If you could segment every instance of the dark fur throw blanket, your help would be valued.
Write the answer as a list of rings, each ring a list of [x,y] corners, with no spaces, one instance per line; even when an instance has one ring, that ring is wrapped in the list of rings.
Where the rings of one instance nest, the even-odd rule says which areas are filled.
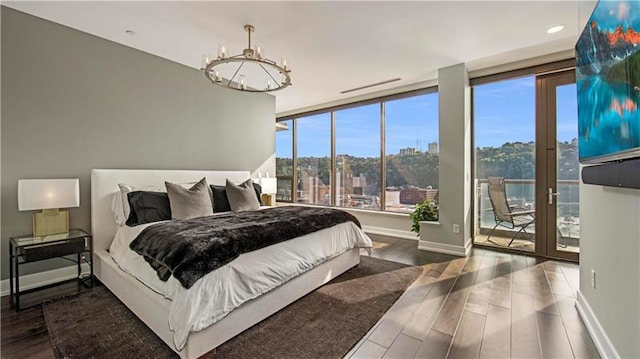
[[[355,217],[341,210],[326,208],[291,206],[284,206],[268,209],[202,217],[185,220],[174,220],[149,226],[142,231],[130,245],[131,249],[143,256],[148,263],[155,269],[160,279],[166,282],[172,274],[186,288],[190,288],[199,278],[237,258],[240,254],[250,252],[280,242],[301,236],[345,222],[351,221],[361,226]]]

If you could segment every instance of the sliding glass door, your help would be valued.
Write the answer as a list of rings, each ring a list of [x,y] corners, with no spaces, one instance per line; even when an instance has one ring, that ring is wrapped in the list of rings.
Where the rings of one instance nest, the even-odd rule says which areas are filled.
[[[538,166],[544,170],[545,175],[539,188],[539,200],[545,204],[540,208],[540,228],[544,228],[544,248],[539,248],[537,253],[549,257],[567,259],[577,261],[579,257],[580,222],[579,209],[579,171],[577,145],[578,132],[577,125],[577,96],[574,70],[539,76],[537,89],[540,100],[538,109],[538,141],[545,146],[539,146],[538,155],[540,159]]]
[[[474,107],[475,183],[474,187],[476,208],[475,244],[534,252],[536,245],[536,231],[535,222],[523,226],[495,215],[494,207],[505,205],[507,209],[514,213],[535,211],[536,205],[535,197],[536,179],[536,146],[535,142],[536,128],[535,76],[531,75],[526,77],[512,78],[480,85],[473,87]],[[495,186],[489,186],[489,179],[502,179],[502,189]],[[527,216],[523,214],[517,221]]]
[[[574,70],[513,77],[506,77],[473,86],[475,167],[474,191],[475,195],[475,224],[474,241],[476,245],[495,247],[515,251],[534,253],[541,256],[578,260],[579,246],[579,169],[577,155],[577,100]]]

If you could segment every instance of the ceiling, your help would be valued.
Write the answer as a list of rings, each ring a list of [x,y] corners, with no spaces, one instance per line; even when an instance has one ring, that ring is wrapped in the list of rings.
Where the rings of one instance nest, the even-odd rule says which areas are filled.
[[[293,86],[275,93],[277,114],[377,91],[436,79],[438,68],[465,62],[470,71],[572,49],[594,6],[595,1],[498,1],[354,2],[180,2],[149,1],[133,2],[65,2],[45,1],[41,2],[3,2],[3,5],[195,68],[200,68],[203,53],[216,54],[220,42],[225,43],[231,55],[240,53],[247,44],[243,24],[255,25],[254,42],[262,46],[264,56],[276,60],[285,56],[291,69]],[[396,82],[342,95],[341,91],[396,78],[402,79]],[[545,30],[555,25],[565,25],[565,30],[548,35]],[[135,35],[126,34],[127,29],[134,31]]]

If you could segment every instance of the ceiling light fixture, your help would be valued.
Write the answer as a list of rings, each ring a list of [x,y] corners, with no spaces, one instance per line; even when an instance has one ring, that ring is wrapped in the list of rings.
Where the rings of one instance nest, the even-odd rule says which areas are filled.
[[[251,47],[251,33],[255,31],[254,25],[245,25],[244,28],[248,35],[248,46],[243,50],[242,54],[232,56],[228,56],[225,44],[219,44],[218,55],[217,59],[210,59],[204,54],[202,68],[206,77],[213,83],[220,86],[240,91],[255,92],[269,92],[283,89],[291,85],[290,70],[287,65],[287,60],[283,57],[279,66],[276,61],[263,58],[263,49],[259,46]]]
[[[559,26],[554,26],[550,28],[546,31],[549,35],[550,34],[556,33],[561,31],[566,27],[563,25],[557,25]]]

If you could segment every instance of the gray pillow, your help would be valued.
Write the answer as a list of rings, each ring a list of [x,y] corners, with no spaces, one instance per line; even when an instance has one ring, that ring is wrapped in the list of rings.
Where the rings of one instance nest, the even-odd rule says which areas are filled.
[[[256,196],[256,194],[251,178],[239,185],[234,184],[227,179],[225,187],[230,207],[233,212],[238,212],[256,210],[260,208],[260,204]]]
[[[180,185],[168,182],[165,182],[169,199],[172,219],[185,219],[213,215],[213,210],[212,199],[209,187],[206,182],[206,178],[204,178],[188,189]]]

